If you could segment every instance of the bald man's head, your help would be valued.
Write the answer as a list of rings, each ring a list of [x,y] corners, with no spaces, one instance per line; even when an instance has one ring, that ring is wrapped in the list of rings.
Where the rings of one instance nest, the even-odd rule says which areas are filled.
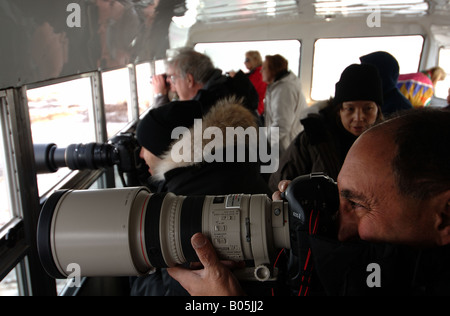
[[[339,238],[343,240],[358,237],[364,240],[433,245],[450,243],[450,166],[449,162],[450,152],[450,132],[450,112],[435,110],[411,110],[411,111],[375,127],[364,134],[357,140],[349,152],[339,175],[338,182],[341,200],[340,211],[340,227]]]

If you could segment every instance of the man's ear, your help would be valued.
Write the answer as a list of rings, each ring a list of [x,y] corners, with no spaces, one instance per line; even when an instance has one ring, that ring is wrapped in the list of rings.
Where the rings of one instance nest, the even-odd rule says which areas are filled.
[[[438,218],[438,231],[440,238],[442,246],[450,244],[450,190],[438,196],[438,214],[437,212]]]
[[[189,87],[191,88],[195,85],[195,81],[193,75],[188,73],[186,76],[186,79]]]

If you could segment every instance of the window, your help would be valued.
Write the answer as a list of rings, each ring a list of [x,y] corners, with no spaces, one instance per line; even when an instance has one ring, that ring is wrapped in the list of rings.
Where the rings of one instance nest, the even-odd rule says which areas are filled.
[[[43,144],[54,143],[60,148],[66,148],[69,144],[96,142],[96,136],[93,115],[93,103],[91,83],[91,79],[88,77],[42,87],[27,90],[27,93],[33,140],[33,144]],[[61,168],[56,174],[44,174],[38,175],[38,184],[40,195],[44,194],[72,171],[67,168]]]
[[[128,68],[121,69],[102,73],[106,120],[108,140],[111,138],[127,125],[127,123],[133,120],[131,111],[129,107],[131,104],[130,73]]]
[[[8,184],[7,172],[6,163],[5,149],[5,145],[2,133],[0,133],[0,229],[11,220],[12,216],[11,211],[9,191]]]
[[[297,75],[299,74],[300,55],[301,43],[297,40],[282,40],[280,41],[263,41],[241,42],[211,43],[200,43],[195,46],[196,50],[209,56],[212,60],[216,68],[220,68],[222,71],[226,72],[242,70],[247,73],[244,63],[246,51],[254,50],[259,51],[264,61],[265,55],[272,55],[279,54],[286,58],[289,62],[289,67],[292,72]]]
[[[443,81],[439,81],[436,86],[435,92],[435,96],[442,99],[446,99],[449,94],[450,82],[450,48],[442,48],[440,49],[439,58],[439,66],[445,70],[447,74],[447,78]]]
[[[145,63],[136,66],[137,91],[138,92],[139,114],[142,114],[152,105],[153,93],[151,85],[151,68],[149,63]]]
[[[344,38],[322,39],[317,40],[315,44],[315,49],[313,69],[313,78],[311,96],[312,100],[324,100],[334,96],[336,82],[338,82],[341,74],[346,67],[352,64],[360,64],[359,57],[377,51],[386,51],[393,55],[399,62],[401,74],[412,73],[418,71],[424,41],[422,36],[415,36],[372,37],[358,38]]]
[[[155,94],[151,82],[153,74],[154,75],[166,74],[166,65],[164,60],[156,60],[149,63],[140,64],[136,66],[137,92],[138,96],[139,110],[139,115],[141,115],[149,108],[153,106]]]
[[[19,296],[19,292],[17,280],[17,276],[16,269],[13,269],[0,283],[0,296]]]

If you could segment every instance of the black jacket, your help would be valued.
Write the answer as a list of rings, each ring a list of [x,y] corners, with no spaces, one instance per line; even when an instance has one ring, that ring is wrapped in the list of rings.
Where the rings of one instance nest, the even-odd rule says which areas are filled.
[[[340,242],[318,237],[310,237],[309,239],[314,259],[315,269],[322,286],[323,294],[336,296],[382,295],[414,296],[421,295],[450,295],[450,246],[439,247],[427,249],[420,249],[399,245],[382,243],[356,242]]]
[[[241,71],[237,73],[234,77],[223,75],[221,69],[216,69],[211,75],[209,80],[193,99],[202,103],[202,111],[204,115],[220,100],[232,97],[243,98],[243,105],[255,115],[258,107],[259,97],[253,85],[246,75]]]
[[[240,193],[251,194],[271,194],[266,183],[260,176],[260,165],[257,163],[238,163],[218,162],[206,163],[204,162],[194,166],[178,168],[168,171],[165,175],[165,181],[162,182],[159,190],[163,192],[172,192],[179,195],[219,195]]]

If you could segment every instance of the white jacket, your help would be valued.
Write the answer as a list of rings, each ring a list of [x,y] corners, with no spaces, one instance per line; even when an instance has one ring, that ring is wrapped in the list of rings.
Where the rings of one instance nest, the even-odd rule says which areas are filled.
[[[271,140],[271,132],[270,127],[279,127],[279,144],[280,156],[285,151],[292,141],[304,128],[300,122],[302,112],[308,108],[306,100],[302,92],[301,83],[300,79],[291,72],[281,79],[267,86],[265,101],[265,124],[268,129],[268,139]],[[272,139],[272,149],[274,147]]]

